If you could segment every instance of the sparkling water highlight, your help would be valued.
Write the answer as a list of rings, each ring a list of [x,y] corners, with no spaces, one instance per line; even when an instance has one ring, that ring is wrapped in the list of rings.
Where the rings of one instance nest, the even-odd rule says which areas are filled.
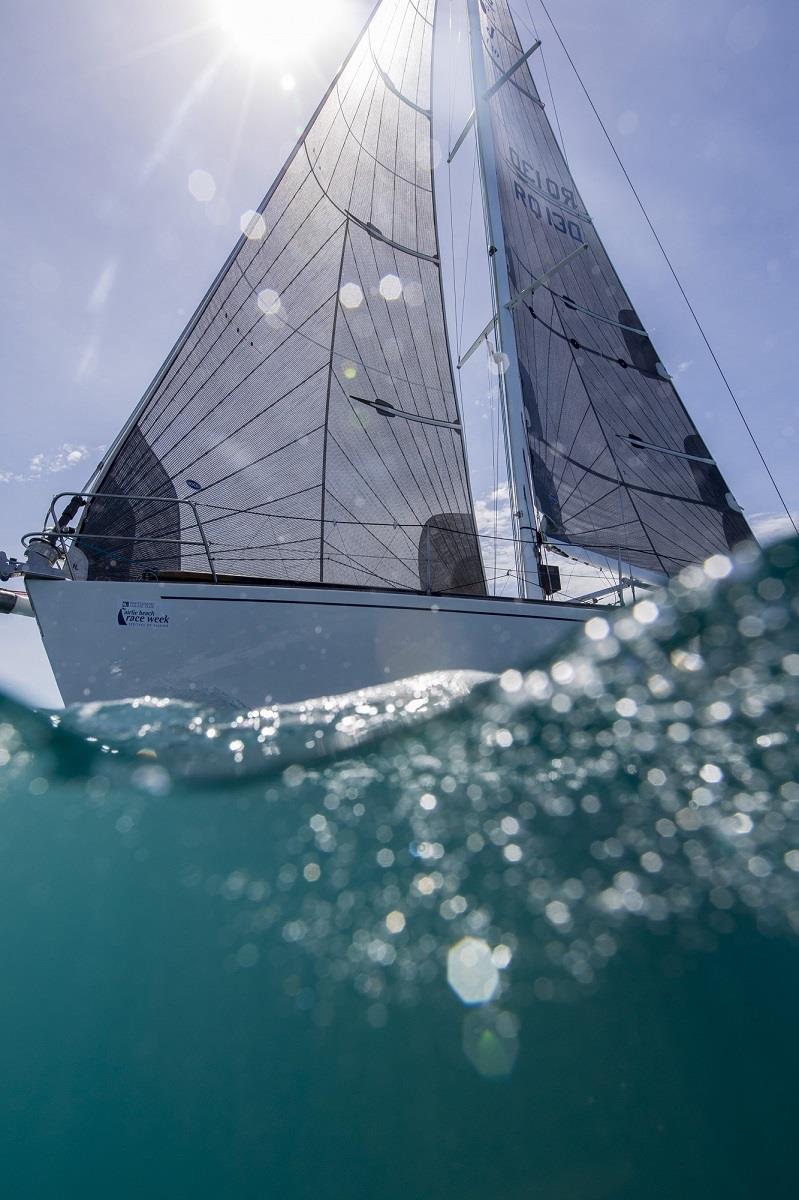
[[[797,1165],[788,1133],[799,1075],[796,1023],[799,977],[799,541],[734,565],[717,557],[625,610],[601,611],[551,660],[509,667],[499,678],[438,673],[346,696],[239,713],[153,697],[42,714],[4,700],[0,717],[0,832],[3,976],[0,1045],[4,1193],[16,1197],[289,1197],[293,1200],[573,1200],[787,1196],[796,1191]]]

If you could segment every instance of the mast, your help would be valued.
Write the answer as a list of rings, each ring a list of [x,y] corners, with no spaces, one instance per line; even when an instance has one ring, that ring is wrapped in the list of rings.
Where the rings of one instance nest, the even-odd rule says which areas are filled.
[[[534,523],[524,514],[533,509],[546,539],[666,576],[677,574],[686,564],[728,551],[753,536],[721,473],[684,405],[607,253],[549,123],[527,60],[537,47],[524,52],[508,0],[467,0],[477,127],[496,292],[496,321],[503,351],[507,354],[506,411],[517,507],[522,525]]]
[[[534,501],[526,452],[527,440],[519,362],[513,314],[509,306],[512,299],[498,189],[495,145],[490,113],[483,51],[479,0],[467,0],[467,5],[478,158],[480,165],[483,199],[496,310],[496,333],[498,349],[509,359],[507,370],[500,373],[513,525],[520,546],[522,566],[521,593],[525,598],[542,599],[543,591],[539,584],[539,559]]]

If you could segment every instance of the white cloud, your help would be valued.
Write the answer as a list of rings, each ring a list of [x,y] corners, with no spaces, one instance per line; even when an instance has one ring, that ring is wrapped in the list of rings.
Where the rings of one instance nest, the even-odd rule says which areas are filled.
[[[117,268],[116,260],[110,259],[103,267],[93,287],[88,300],[88,309],[92,312],[98,312],[105,306],[110,294],[115,280]]]
[[[93,373],[97,365],[99,348],[99,338],[95,333],[89,339],[83,349],[75,371],[75,381],[79,383],[82,379],[90,377]]]
[[[513,540],[513,527],[508,484],[504,484],[475,500],[474,509],[489,590],[500,595],[517,595],[517,569]],[[615,573],[580,558],[577,551],[574,556],[557,554],[550,551],[547,558],[550,564],[558,567],[561,574],[561,590],[557,597],[562,600],[573,598],[613,585],[617,580]]]
[[[48,453],[40,452],[31,458],[26,468],[19,471],[0,469],[0,483],[20,483],[37,481],[46,476],[74,469],[90,459],[102,456],[105,446],[90,447],[65,443],[55,451]]]
[[[486,493],[484,497],[478,498],[475,502],[475,513],[479,532],[487,536],[495,534],[495,521],[497,526],[496,531],[504,536],[511,536],[511,519],[509,489],[506,483]]]
[[[502,593],[516,594],[516,563],[512,539],[513,529],[508,484],[503,484],[475,501],[474,509],[489,590]]]
[[[786,537],[795,536],[796,531],[786,513],[757,513],[750,516],[749,523],[758,540],[765,543],[771,542]],[[791,515],[794,522],[799,526],[799,511],[794,511]]]

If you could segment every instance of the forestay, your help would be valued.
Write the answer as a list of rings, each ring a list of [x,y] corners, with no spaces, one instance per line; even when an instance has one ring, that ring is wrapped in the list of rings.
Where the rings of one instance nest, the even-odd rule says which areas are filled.
[[[501,209],[511,281],[515,294],[532,288],[513,309],[534,488],[546,536],[668,575],[753,536],[657,355],[607,255],[554,136],[527,64],[522,64],[489,100],[497,157]],[[480,0],[483,41],[489,87],[520,60],[522,47],[506,0]],[[572,256],[540,286],[532,285]]]
[[[485,587],[473,519],[460,418],[453,385],[443,307],[432,174],[431,73],[435,0],[384,0],[374,14],[295,150],[99,476],[99,490],[127,498],[92,501],[79,538],[94,577],[208,570],[207,561],[189,508],[173,501],[195,500],[218,574],[282,580],[484,593]],[[159,496],[159,503],[130,498]]]

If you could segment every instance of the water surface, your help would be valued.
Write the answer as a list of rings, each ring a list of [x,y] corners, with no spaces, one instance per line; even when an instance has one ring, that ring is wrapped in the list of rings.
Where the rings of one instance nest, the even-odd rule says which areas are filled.
[[[788,1134],[799,1076],[799,792],[796,741],[799,718],[799,542],[732,571],[718,558],[609,623],[601,613],[557,658],[491,679],[435,675],[349,698],[240,714],[158,699],[74,708],[56,717],[3,701],[0,722],[1,1053],[4,1194],[16,1197],[289,1197],[293,1200],[575,1200],[786,1196],[795,1193],[798,1165]]]

